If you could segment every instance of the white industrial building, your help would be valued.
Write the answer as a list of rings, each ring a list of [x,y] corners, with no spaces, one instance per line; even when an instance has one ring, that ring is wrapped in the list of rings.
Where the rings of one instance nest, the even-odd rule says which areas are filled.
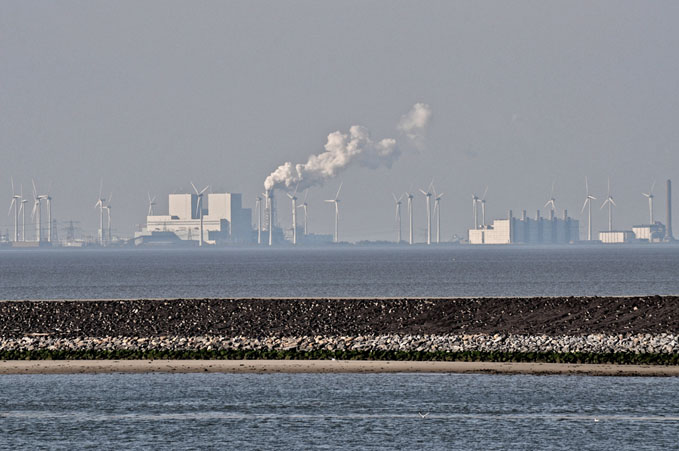
[[[600,231],[599,234],[599,241],[605,244],[620,244],[629,243],[635,240],[635,235],[633,231]]]
[[[254,237],[251,225],[252,209],[242,208],[242,195],[238,193],[208,193],[207,198],[207,205],[203,202],[203,240],[207,244],[250,243]],[[198,243],[200,238],[201,217],[198,209],[199,201],[198,194],[169,194],[169,207],[167,215],[147,215],[146,227],[135,233],[135,244],[152,244],[156,235],[164,243],[168,241],[168,237],[178,240]]]
[[[645,225],[636,225],[631,228],[637,240],[647,241],[653,243],[662,242],[666,235],[666,229],[665,225],[661,223],[656,221],[655,224]]]
[[[549,219],[540,217],[540,211],[537,212],[535,219],[528,218],[524,209],[521,219],[512,217],[511,210],[507,219],[495,219],[492,224],[475,229],[469,229],[469,244],[511,244],[515,243],[534,244],[564,244],[579,240],[579,221],[568,217],[565,211],[563,218],[556,218],[551,211]]]

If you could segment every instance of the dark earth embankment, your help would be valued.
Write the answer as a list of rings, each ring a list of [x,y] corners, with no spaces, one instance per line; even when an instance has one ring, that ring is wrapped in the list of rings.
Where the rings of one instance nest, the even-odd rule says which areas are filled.
[[[563,335],[646,333],[650,334],[675,333],[679,330],[679,296],[647,296],[639,297],[499,298],[464,299],[289,299],[217,300],[213,299],[171,300],[0,301],[0,337],[21,337],[32,334],[48,334],[54,337],[152,336],[181,335],[187,336],[208,335],[261,337],[268,336],[292,336],[386,334],[490,334]]]

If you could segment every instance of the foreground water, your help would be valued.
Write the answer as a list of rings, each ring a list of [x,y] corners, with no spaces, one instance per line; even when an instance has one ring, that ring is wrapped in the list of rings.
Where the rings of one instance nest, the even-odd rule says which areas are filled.
[[[679,294],[679,246],[635,246],[494,247],[488,248],[453,246],[442,248],[393,248],[303,249],[140,250],[0,251],[0,299],[106,298],[287,297],[353,297],[407,297],[608,295],[661,294]]]
[[[93,449],[183,448],[188,449],[443,449],[584,449],[611,450],[674,449],[679,438],[679,379],[551,376],[506,376],[419,374],[314,374],[234,375],[210,374],[72,375],[0,376],[0,449],[32,448]],[[422,419],[418,412],[429,413]]]

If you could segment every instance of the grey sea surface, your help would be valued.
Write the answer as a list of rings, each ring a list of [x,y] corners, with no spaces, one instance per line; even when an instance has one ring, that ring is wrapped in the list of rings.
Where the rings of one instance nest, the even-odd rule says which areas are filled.
[[[152,250],[146,249],[111,250],[0,250],[0,299],[158,298],[305,297],[436,297],[618,295],[679,294],[679,246],[664,245],[610,246],[573,245],[558,247],[472,247],[467,246],[415,247],[364,247],[312,249],[237,249]]]
[[[435,449],[522,450],[570,449],[627,450],[676,449],[679,438],[679,378],[668,378],[411,374],[270,374],[204,374],[173,374],[25,375],[0,377],[0,449],[248,449],[267,450],[290,449],[333,449],[346,450]]]

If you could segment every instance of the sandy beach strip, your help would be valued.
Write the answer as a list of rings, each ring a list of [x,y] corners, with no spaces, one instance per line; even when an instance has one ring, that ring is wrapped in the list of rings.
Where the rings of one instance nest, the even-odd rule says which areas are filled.
[[[535,363],[485,362],[386,361],[336,360],[30,360],[5,360],[0,363],[0,375],[25,374],[163,373],[202,373],[206,372],[242,374],[247,373],[261,374],[276,373],[452,373],[562,375],[627,376],[679,376],[679,366],[641,365],[583,364]]]

